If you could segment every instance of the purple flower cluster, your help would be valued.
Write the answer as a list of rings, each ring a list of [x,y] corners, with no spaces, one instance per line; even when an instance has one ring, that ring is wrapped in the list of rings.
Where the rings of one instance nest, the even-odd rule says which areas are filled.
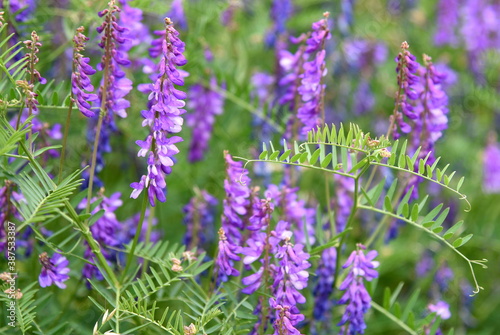
[[[110,247],[116,247],[122,244],[119,238],[119,233],[123,227],[116,217],[115,211],[122,206],[121,194],[117,192],[111,195],[109,198],[104,196],[101,191],[99,197],[95,197],[90,200],[91,204],[98,202],[97,206],[92,209],[91,214],[94,215],[103,210],[103,214],[90,228],[92,234],[94,238],[101,246]],[[95,277],[101,281],[102,276],[94,265],[86,264],[82,271],[82,275],[86,278],[90,278]],[[85,258],[89,259],[93,259],[94,255],[88,246],[85,252]],[[112,261],[112,256],[105,248],[101,248],[104,256],[110,261]],[[78,206],[78,208],[82,209],[86,208],[87,200],[85,198]]]
[[[279,260],[279,266],[273,266],[273,292],[274,298],[270,298],[270,306],[275,310],[275,320],[273,324],[275,335],[281,335],[285,334],[296,335],[300,334],[296,327],[300,321],[304,320],[304,316],[300,312],[297,306],[298,303],[302,304],[306,302],[305,298],[299,291],[307,287],[308,277],[308,272],[306,271],[311,265],[308,261],[310,255],[304,252],[301,244],[292,245],[287,237],[282,245],[277,246],[276,258]]]
[[[188,93],[189,98],[188,107],[192,112],[186,115],[186,120],[187,124],[192,130],[192,137],[189,148],[188,160],[192,162],[201,161],[207,151],[212,132],[213,125],[215,121],[215,116],[223,113],[224,97],[214,89],[217,85],[216,77],[212,76],[209,87],[200,84],[196,84],[191,87]]]
[[[24,22],[28,20],[30,16],[35,10],[37,1],[35,0],[10,0],[6,3],[9,5],[9,13],[16,13],[15,20],[17,22]],[[3,2],[0,2],[0,8],[3,8]]]
[[[348,304],[340,322],[339,327],[348,323],[348,330],[343,328],[343,333],[352,335],[359,334],[363,334],[366,327],[364,319],[364,314],[368,311],[371,306],[371,298],[364,285],[365,280],[370,281],[378,276],[378,272],[374,269],[378,267],[378,262],[373,260],[378,255],[375,250],[370,251],[365,255],[363,251],[366,247],[358,243],[358,250],[353,251],[343,266],[344,269],[350,267],[349,273],[341,284],[339,289],[346,292],[338,302],[340,304]]]
[[[229,153],[225,152],[225,157],[227,178],[224,181],[224,187],[226,194],[226,196],[223,202],[223,208],[222,227],[227,235],[228,240],[233,244],[238,245],[240,244],[242,237],[241,233],[244,228],[244,222],[243,218],[249,214],[251,207],[250,197],[251,193],[249,186],[251,181],[248,175],[248,170],[245,169],[242,162],[235,162]]]
[[[261,287],[264,272],[270,272],[270,253],[274,253],[276,245],[279,240],[270,238],[267,232],[270,223],[271,215],[274,209],[269,199],[253,202],[253,214],[250,218],[247,228],[251,233],[250,236],[246,241],[246,247],[241,248],[241,253],[244,257],[242,262],[246,265],[250,265],[256,261],[260,261],[261,267],[255,273],[243,278],[242,282],[246,287],[241,291],[246,294],[252,294]]]
[[[215,261],[216,267],[218,274],[218,280],[225,282],[227,281],[229,276],[237,276],[241,273],[236,269],[233,266],[234,261],[239,261],[240,257],[238,256],[239,250],[240,250],[238,246],[229,242],[227,238],[223,228],[220,228],[218,232],[219,235],[218,250],[217,256]]]
[[[114,113],[123,118],[127,116],[126,109],[130,106],[130,102],[123,98],[129,93],[132,88],[132,83],[129,79],[125,77],[125,73],[119,66],[129,66],[130,62],[126,53],[117,46],[125,44],[128,40],[126,36],[129,29],[119,25],[116,17],[116,13],[120,12],[120,8],[116,5],[114,0],[109,1],[109,8],[103,10],[98,13],[99,17],[104,17],[104,22],[95,30],[102,35],[101,41],[99,45],[104,51],[101,62],[97,66],[97,70],[104,71],[104,75],[98,95],[101,102],[101,106],[106,112],[105,123],[111,123]]]
[[[407,42],[403,42],[401,46],[401,51],[395,60],[398,64],[396,69],[398,85],[398,95],[396,99],[396,114],[391,116],[391,122],[393,126],[392,131],[394,139],[399,138],[398,126],[402,132],[406,134],[411,131],[411,126],[404,121],[403,115],[412,120],[416,119],[417,116],[414,112],[411,101],[417,100],[418,98],[417,86],[419,82],[419,78],[417,75],[417,70],[419,69],[419,65],[414,55],[409,52],[409,46]],[[398,110],[401,109],[402,113]]]
[[[147,26],[142,23],[143,17],[143,12],[139,8],[135,8],[129,5],[130,0],[119,0],[121,8],[118,25],[120,26],[127,27],[127,30],[123,32],[124,39],[125,39],[124,43],[119,45],[119,49],[124,53],[129,51],[133,47],[139,45],[143,43],[148,43],[149,33]]]
[[[41,287],[45,287],[50,286],[54,284],[62,289],[66,288],[64,281],[69,280],[69,275],[70,269],[68,268],[69,262],[65,257],[60,255],[56,253],[50,258],[46,252],[39,255],[39,260],[42,265],[42,269],[39,278],[39,283]]]
[[[137,198],[144,188],[147,189],[150,205],[155,206],[155,198],[162,202],[166,201],[165,192],[166,185],[164,176],[171,173],[171,168],[174,164],[173,156],[179,152],[176,143],[182,141],[182,137],[176,136],[168,137],[168,134],[181,132],[182,127],[185,102],[186,94],[176,89],[173,85],[184,86],[183,76],[176,68],[188,63],[183,55],[186,46],[178,37],[179,33],[175,30],[170,19],[166,18],[165,38],[162,43],[162,52],[163,56],[158,66],[159,74],[154,83],[150,88],[148,110],[142,110],[143,120],[142,127],[150,126],[150,133],[144,141],[135,141],[140,148],[138,156],[147,157],[148,169],[147,175],[143,175],[139,183],[132,183],[130,187],[135,188],[130,197]]]
[[[446,78],[446,74],[439,73],[432,63],[430,57],[424,55],[424,60],[425,68],[421,68],[424,72],[421,76],[421,91],[419,94],[419,102],[414,109],[414,113],[418,116],[416,120],[414,120],[415,124],[413,134],[413,142],[414,147],[423,146],[420,154],[421,158],[425,157],[429,152],[433,151],[435,143],[442,135],[442,131],[448,128],[448,117],[447,119],[448,110],[447,106],[448,102],[448,97],[442,86],[442,82]],[[433,152],[428,160],[428,164],[432,164],[436,160]]]
[[[251,192],[249,188],[250,179],[248,176],[248,171],[242,167],[243,163],[233,161],[231,155],[226,151],[224,155],[226,166],[227,177],[224,181],[224,188],[226,192],[226,196],[223,202],[222,226],[219,231],[219,245],[218,254],[215,263],[218,270],[218,280],[227,281],[229,275],[239,275],[239,271],[232,267],[233,261],[241,259],[236,254],[240,252],[240,246],[242,242],[242,232],[245,227],[243,218],[249,215],[252,208],[250,198]]]
[[[89,39],[83,34],[84,30],[84,27],[79,27],[76,31],[76,33],[73,39],[74,44],[73,53],[73,65],[74,71],[72,72],[71,79],[73,100],[82,114],[87,117],[92,117],[96,114],[91,110],[91,106],[87,101],[96,101],[98,98],[96,94],[90,93],[94,91],[94,87],[91,82],[90,77],[92,75],[96,72],[89,63],[90,59],[87,57],[83,57],[81,53],[84,50],[86,42]]]
[[[302,103],[298,109],[297,118],[302,122],[303,126],[301,130],[302,135],[306,135],[308,131],[313,129],[320,124],[322,119],[321,112],[324,108],[323,104],[324,92],[326,86],[322,82],[322,78],[326,75],[327,71],[325,63],[325,58],[326,52],[324,48],[325,41],[331,37],[328,27],[328,13],[324,13],[325,18],[312,24],[312,32],[306,42],[305,54],[313,56],[312,60],[305,62],[303,66],[304,72],[300,75],[301,81],[298,91],[301,97]]]
[[[186,232],[184,238],[184,243],[187,247],[188,250],[195,248],[203,250],[208,243],[214,240],[213,231],[214,231],[215,211],[215,207],[218,203],[217,199],[204,190],[202,190],[195,195],[184,208],[185,217],[184,218],[184,222],[186,226]]]
[[[437,317],[438,316],[443,320],[449,319],[451,317],[451,313],[449,309],[449,304],[444,301],[441,300],[434,304],[430,304],[427,306],[428,310],[432,313],[436,313]]]

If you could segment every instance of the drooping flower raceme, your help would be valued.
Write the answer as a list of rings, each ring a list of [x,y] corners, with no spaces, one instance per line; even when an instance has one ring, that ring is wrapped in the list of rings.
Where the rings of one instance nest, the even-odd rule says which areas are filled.
[[[275,335],[281,335],[285,334],[296,335],[300,334],[296,327],[300,321],[304,320],[304,316],[299,311],[297,304],[301,304],[306,302],[305,298],[299,291],[307,287],[308,281],[308,272],[305,270],[312,265],[308,262],[310,255],[303,251],[303,246],[299,244],[294,245],[290,243],[289,239],[285,238],[283,245],[278,245],[277,250],[276,257],[279,261],[279,266],[274,267],[273,294],[274,298],[270,298],[270,305],[275,311],[275,320],[273,324]]]
[[[346,292],[338,302],[340,304],[347,304],[346,309],[338,326],[344,325],[348,323],[348,330],[345,328],[343,334],[348,334],[352,335],[359,334],[363,334],[366,327],[364,319],[364,314],[368,311],[371,306],[371,298],[364,285],[365,280],[370,281],[378,276],[378,272],[375,270],[378,266],[378,262],[373,259],[378,255],[375,250],[370,251],[365,255],[363,250],[367,248],[358,243],[358,250],[353,251],[343,266],[344,269],[351,267],[345,279],[340,285],[339,289]]]
[[[50,258],[46,252],[39,255],[39,260],[42,265],[42,269],[39,278],[39,282],[41,287],[46,287],[54,284],[62,289],[66,288],[65,281],[69,279],[69,274],[70,270],[67,266],[69,265],[69,261],[65,257],[61,255],[56,253]]]
[[[92,75],[96,72],[89,63],[90,59],[87,57],[83,57],[81,53],[84,50],[86,42],[89,39],[83,34],[84,30],[84,27],[79,27],[73,39],[74,44],[73,53],[73,71],[71,77],[73,100],[82,114],[87,117],[93,117],[96,113],[91,110],[91,106],[87,101],[96,101],[98,98],[96,94],[90,93],[94,91],[94,87],[91,82],[90,77]]]
[[[215,90],[217,83],[216,78],[212,76],[209,87],[199,84],[194,84],[190,89],[188,93],[189,98],[188,107],[191,112],[186,115],[186,120],[187,124],[192,130],[192,137],[189,148],[188,160],[192,162],[201,161],[207,151],[209,142],[212,135],[212,130],[215,120],[215,116],[223,113],[224,97]]]
[[[413,145],[415,149],[419,146],[421,146],[420,158],[424,158],[430,152],[432,152],[426,164],[431,164],[435,161],[434,148],[436,141],[442,136],[442,132],[448,127],[448,120],[447,116],[448,112],[448,98],[446,93],[442,87],[442,83],[446,75],[438,72],[431,61],[430,56],[424,55],[424,56],[425,72],[421,77],[422,91],[419,95],[419,104],[414,108],[415,113],[418,117],[415,121],[414,133],[412,133],[413,139]]]
[[[173,85],[184,86],[184,80],[177,68],[187,63],[183,53],[186,45],[178,37],[179,33],[174,28],[170,19],[165,18],[166,25],[165,36],[162,45],[162,58],[158,67],[159,74],[151,89],[149,97],[148,110],[143,110],[142,114],[144,118],[142,125],[150,127],[150,133],[144,141],[135,141],[140,148],[138,156],[147,157],[148,169],[147,174],[142,176],[140,182],[132,183],[130,187],[135,188],[130,197],[137,198],[144,188],[147,189],[150,205],[155,206],[155,198],[162,202],[166,201],[165,193],[166,189],[165,175],[170,174],[174,163],[173,156],[179,152],[176,143],[182,141],[182,137],[176,136],[168,137],[169,134],[181,132],[183,120],[181,115],[185,113],[184,109],[186,94],[176,89]]]
[[[233,266],[234,261],[238,261],[241,259],[238,255],[239,251],[239,247],[229,242],[227,238],[223,228],[220,228],[218,234],[219,234],[218,253],[215,262],[216,271],[218,272],[218,280],[225,282],[227,281],[229,276],[237,276],[241,273]]]
[[[226,194],[226,196],[223,202],[223,210],[222,225],[229,241],[233,244],[240,245],[242,232],[244,228],[244,224],[243,217],[249,214],[250,208],[250,194],[251,194],[249,186],[251,180],[248,176],[248,170],[244,169],[242,162],[235,162],[229,153],[225,152],[225,157],[227,178],[224,181],[224,187]]]
[[[322,83],[322,79],[327,73],[325,62],[326,51],[324,50],[325,41],[330,38],[330,34],[327,21],[328,13],[325,13],[325,18],[312,24],[312,32],[306,43],[305,53],[312,56],[312,60],[305,62],[303,67],[305,71],[299,76],[301,79],[301,84],[298,88],[298,92],[301,96],[302,104],[298,109],[297,118],[302,122],[303,126],[301,130],[302,135],[306,135],[308,131],[314,129],[317,125],[321,124],[323,105],[323,98],[326,85]]]
[[[392,129],[390,130],[396,140],[399,136],[398,127],[405,135],[412,130],[411,126],[404,121],[403,115],[412,120],[416,119],[417,115],[414,113],[411,101],[417,100],[418,94],[416,88],[419,82],[418,76],[416,75],[419,65],[414,55],[413,55],[408,51],[409,47],[408,42],[403,42],[401,46],[401,51],[395,60],[398,64],[396,70],[397,71],[398,93],[396,100],[395,114],[391,116]]]
[[[128,28],[119,25],[116,17],[116,13],[120,12],[120,8],[116,5],[114,0],[109,1],[109,8],[103,10],[98,13],[99,17],[105,17],[104,22],[96,29],[98,33],[102,34],[101,42],[98,44],[104,51],[101,62],[97,65],[97,69],[104,72],[103,81],[98,93],[102,106],[106,112],[105,123],[110,123],[114,114],[123,118],[127,116],[126,109],[130,106],[130,102],[123,98],[129,93],[132,88],[132,84],[130,80],[125,77],[125,73],[119,66],[129,66],[130,62],[127,54],[118,47],[128,42],[126,35]]]

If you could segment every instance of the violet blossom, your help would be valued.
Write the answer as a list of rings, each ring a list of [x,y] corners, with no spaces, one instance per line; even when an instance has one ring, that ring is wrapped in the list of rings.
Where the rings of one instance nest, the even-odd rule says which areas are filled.
[[[299,311],[297,304],[302,304],[306,302],[305,298],[299,291],[307,287],[308,281],[308,273],[306,270],[312,265],[307,261],[310,256],[303,251],[303,245],[299,244],[293,245],[290,243],[289,238],[285,238],[283,245],[278,245],[275,256],[279,261],[279,266],[273,266],[273,283],[272,288],[274,297],[270,299],[270,305],[275,311],[275,321],[273,322],[274,334],[292,334],[297,335],[301,333],[295,328],[300,321],[304,320],[304,316]]]
[[[358,250],[353,251],[343,266],[344,269],[350,267],[348,274],[338,289],[346,291],[337,304],[348,304],[339,324],[339,327],[348,323],[348,330],[343,328],[343,334],[363,334],[366,327],[364,316],[371,306],[371,298],[364,285],[364,281],[371,281],[379,275],[375,269],[378,267],[378,262],[373,260],[378,255],[375,250],[369,251],[365,256],[364,252],[365,246],[358,244],[357,246]]]
[[[62,289],[66,288],[65,281],[69,279],[69,274],[70,270],[67,266],[69,265],[69,261],[65,257],[60,255],[61,254],[55,253],[50,259],[46,252],[39,255],[39,260],[42,265],[42,269],[39,278],[39,283],[41,287],[45,287],[50,286],[54,284]]]
[[[82,56],[81,52],[84,50],[86,42],[89,39],[83,34],[84,30],[84,27],[79,27],[73,39],[74,44],[73,53],[73,66],[74,70],[71,75],[71,77],[73,100],[82,114],[87,117],[92,117],[96,114],[91,110],[91,106],[87,101],[96,101],[98,98],[96,94],[90,92],[94,92],[94,87],[91,82],[90,77],[92,75],[96,72],[89,63],[90,62],[90,58]]]
[[[300,95],[302,103],[298,109],[297,114],[297,118],[302,122],[303,126],[301,130],[301,135],[306,135],[310,130],[314,129],[320,124],[323,117],[321,114],[324,108],[323,103],[323,96],[326,85],[322,83],[322,79],[327,73],[325,62],[326,52],[324,48],[325,43],[330,37],[327,20],[329,13],[324,14],[325,18],[312,24],[312,32],[306,42],[305,54],[312,55],[313,59],[304,63],[303,67],[304,71],[299,77],[301,78],[301,83],[297,90]]]
[[[183,121],[181,115],[185,113],[184,109],[186,94],[176,89],[173,85],[184,86],[183,77],[177,68],[187,63],[183,53],[186,45],[178,37],[179,33],[174,28],[170,19],[166,18],[165,38],[162,44],[162,58],[159,64],[159,74],[152,87],[149,96],[149,109],[141,111],[144,119],[142,126],[150,128],[150,133],[144,141],[135,141],[140,148],[138,156],[147,157],[148,173],[142,176],[140,182],[135,182],[130,185],[134,190],[130,196],[136,199],[145,187],[147,189],[150,205],[155,206],[155,198],[162,203],[166,201],[165,192],[166,188],[165,175],[170,174],[174,163],[173,157],[180,151],[175,144],[183,140],[178,136],[167,137],[169,134],[181,132]]]
[[[215,262],[215,266],[218,276],[218,281],[226,282],[229,276],[237,276],[241,273],[236,269],[234,267],[234,261],[239,261],[240,257],[237,255],[239,252],[239,247],[231,243],[227,238],[223,228],[220,228],[218,233],[219,235],[218,251],[217,256]]]
[[[208,150],[208,146],[212,133],[213,126],[215,122],[215,116],[223,114],[224,97],[215,90],[217,83],[215,76],[212,76],[207,87],[201,84],[194,84],[190,89],[188,93],[189,98],[188,107],[190,111],[186,116],[186,123],[192,130],[192,137],[189,148],[188,161],[193,162],[202,160],[205,154]]]
[[[444,320],[448,319],[451,317],[451,313],[449,309],[449,304],[448,304],[444,301],[438,301],[438,302],[434,304],[430,304],[427,306],[428,310],[432,313],[436,313],[437,316]]]
[[[226,194],[226,196],[223,202],[223,210],[222,225],[229,241],[235,245],[239,245],[242,237],[241,234],[244,228],[244,224],[243,217],[248,215],[251,207],[250,198],[251,193],[249,186],[251,180],[248,176],[248,170],[245,169],[242,162],[235,162],[229,153],[225,152],[224,156],[226,164],[226,169],[227,177],[224,181],[224,187]]]
[[[403,115],[412,120],[416,119],[417,116],[414,112],[411,101],[414,101],[418,99],[418,95],[416,88],[419,82],[418,76],[416,75],[419,65],[415,57],[408,51],[409,47],[408,42],[403,42],[401,46],[401,51],[395,60],[398,64],[396,69],[398,85],[398,95],[396,98],[396,105],[395,114],[391,116],[391,121],[392,127],[391,131],[394,139],[398,139],[400,136],[398,128],[405,134],[409,133],[412,129],[410,125],[405,122]]]

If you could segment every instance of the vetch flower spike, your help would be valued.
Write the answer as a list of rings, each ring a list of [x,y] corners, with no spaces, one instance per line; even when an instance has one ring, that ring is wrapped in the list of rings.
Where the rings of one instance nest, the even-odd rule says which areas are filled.
[[[165,192],[166,188],[165,175],[170,174],[174,163],[173,156],[180,151],[175,144],[184,140],[178,136],[167,137],[172,133],[177,133],[181,131],[183,123],[181,115],[185,113],[184,109],[186,94],[176,89],[173,85],[184,86],[183,73],[176,68],[186,64],[187,62],[183,55],[185,44],[178,37],[179,33],[175,29],[170,19],[166,17],[165,22],[166,26],[162,49],[163,56],[158,66],[159,74],[151,89],[149,96],[148,110],[143,110],[141,115],[145,118],[141,126],[150,128],[150,133],[144,141],[135,141],[140,148],[138,156],[147,157],[148,173],[142,176],[140,182],[135,182],[130,185],[134,190],[130,197],[137,198],[144,188],[146,188],[151,206],[155,206],[155,198],[162,203],[166,201]]]

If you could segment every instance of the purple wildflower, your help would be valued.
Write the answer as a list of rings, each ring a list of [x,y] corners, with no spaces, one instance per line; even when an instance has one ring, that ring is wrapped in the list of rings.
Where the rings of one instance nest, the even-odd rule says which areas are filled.
[[[447,93],[443,90],[441,82],[445,79],[445,75],[438,72],[433,65],[429,56],[424,55],[425,73],[421,76],[422,80],[422,91],[419,95],[419,102],[414,109],[415,114],[419,117],[414,121],[415,125],[413,135],[414,148],[420,145],[422,149],[420,153],[420,158],[424,158],[429,152],[433,152],[434,148],[435,143],[442,135],[442,131],[448,127],[448,117],[447,119],[448,109],[447,107],[448,101]],[[432,153],[427,163],[432,164],[435,160],[434,152]],[[420,136],[415,136],[416,133]]]
[[[340,322],[339,327],[349,322],[348,330],[344,329],[344,334],[363,334],[366,327],[364,320],[364,315],[371,306],[371,298],[364,285],[364,280],[370,281],[378,276],[378,272],[374,269],[378,267],[378,262],[373,260],[377,255],[376,250],[369,251],[365,257],[363,250],[367,248],[361,244],[357,244],[358,250],[353,251],[343,266],[344,269],[350,267],[350,271],[338,289],[346,291],[338,303],[341,304],[348,304]]]
[[[103,23],[97,28],[97,32],[103,34],[99,45],[104,51],[101,62],[97,65],[97,69],[104,72],[106,76],[101,84],[98,95],[102,105],[100,107],[107,111],[105,119],[105,123],[111,123],[114,114],[118,115],[123,118],[127,116],[125,109],[130,106],[130,102],[124,98],[132,88],[132,84],[130,80],[125,77],[125,73],[119,66],[129,66],[130,62],[126,53],[118,47],[128,41],[127,35],[128,29],[119,25],[117,22],[116,13],[120,12],[120,8],[116,5],[114,0],[109,1],[109,8],[102,10],[98,15],[105,18]]]
[[[223,211],[222,226],[227,235],[228,240],[233,244],[239,245],[241,241],[241,232],[244,228],[244,224],[243,217],[249,213],[250,205],[250,194],[251,194],[249,186],[251,180],[248,176],[248,170],[243,168],[243,163],[234,161],[229,153],[225,152],[224,154],[226,165],[226,169],[227,177],[224,181],[224,187],[226,194],[226,196],[223,202]]]
[[[102,209],[104,212],[103,216],[98,219],[90,228],[93,236],[98,242],[108,246],[117,246],[120,244],[117,238],[117,234],[121,229],[121,225],[116,216],[115,211],[122,206],[123,202],[120,198],[122,193],[117,192],[108,197],[102,195],[102,189],[99,197],[95,197],[91,199],[91,204],[99,201],[98,205],[93,208],[91,214],[94,215]],[[79,204],[78,208],[82,209],[86,208],[87,200],[85,199]]]
[[[324,14],[325,18],[317,22],[313,23],[312,28],[313,30],[309,38],[307,39],[305,53],[309,55],[313,55],[313,59],[304,63],[303,67],[304,71],[299,77],[301,78],[301,84],[298,88],[298,92],[301,97],[302,103],[297,112],[297,118],[302,122],[303,126],[301,130],[302,135],[306,135],[308,131],[312,130],[317,126],[321,124],[322,117],[321,112],[324,108],[323,103],[323,96],[326,85],[322,84],[322,78],[326,76],[327,70],[325,64],[325,58],[326,52],[324,48],[325,41],[330,38],[330,34],[327,21],[328,12]]]
[[[185,217],[184,218],[184,222],[186,226],[186,232],[184,238],[184,243],[189,251],[194,248],[203,249],[210,242],[214,240],[213,231],[214,231],[215,211],[215,207],[217,204],[217,199],[204,190],[197,192],[196,196],[192,198],[184,208]]]
[[[122,227],[118,233],[118,239],[122,245],[129,243],[132,241],[136,233],[140,218],[141,214],[140,212],[135,214],[122,222]],[[144,223],[139,237],[139,241],[145,241],[148,234],[148,229],[150,234],[149,239],[150,242],[155,243],[161,239],[161,233],[157,230],[153,230],[153,227],[157,225],[159,219],[155,218],[150,218],[150,211],[148,207],[145,212]],[[151,228],[149,223],[151,222]]]
[[[143,175],[139,183],[135,182],[130,185],[134,190],[130,196],[136,199],[145,187],[147,189],[150,205],[155,206],[155,198],[161,202],[166,201],[165,192],[166,185],[165,180],[165,175],[170,173],[174,163],[173,156],[179,152],[176,144],[183,139],[178,136],[167,137],[168,134],[181,132],[183,121],[181,115],[185,113],[184,107],[186,94],[176,89],[173,85],[184,86],[183,77],[176,67],[184,66],[187,62],[183,55],[185,44],[178,37],[179,33],[175,30],[170,19],[166,18],[165,38],[162,45],[163,56],[159,64],[159,74],[151,89],[149,97],[149,110],[143,110],[142,114],[144,118],[142,125],[150,127],[150,133],[144,141],[135,141],[140,148],[138,156],[147,157],[148,169],[147,175]]]
[[[403,115],[413,120],[417,118],[413,110],[412,104],[409,100],[417,100],[418,96],[416,88],[419,82],[418,76],[416,75],[419,65],[415,57],[408,50],[409,46],[407,42],[403,42],[401,46],[401,51],[395,60],[398,64],[396,69],[398,85],[399,89],[396,104],[395,114],[391,116],[391,124],[394,126],[389,130],[392,132],[394,139],[399,138],[398,126],[402,133],[408,134],[411,130],[411,126],[404,121]],[[401,109],[402,113],[398,110]]]
[[[125,42],[119,45],[120,50],[124,52],[129,51],[132,47],[145,43],[143,44],[149,43],[148,39],[150,38],[149,32],[147,26],[142,23],[143,17],[143,12],[138,8],[131,7],[128,3],[132,0],[119,0],[121,11],[118,25],[129,28],[124,32]]]
[[[437,7],[436,30],[434,37],[434,43],[439,46],[444,45],[456,46],[458,43],[458,39],[456,33],[457,25],[459,21],[460,0],[439,0]]]
[[[249,224],[247,228],[251,232],[250,236],[246,241],[247,247],[241,248],[241,254],[245,256],[242,262],[246,265],[252,264],[259,259],[261,266],[255,273],[243,278],[242,283],[247,286],[242,291],[242,293],[251,294],[257,290],[261,286],[263,274],[265,271],[269,271],[270,261],[269,253],[274,251],[275,245],[271,244],[267,231],[271,217],[271,215],[274,209],[269,199],[263,199],[260,201],[253,201],[253,214],[249,219]]]
[[[444,301],[439,301],[435,304],[430,304],[427,306],[428,310],[432,313],[436,313],[437,316],[444,320],[448,319],[451,317],[451,313],[449,309],[449,304]]]
[[[41,287],[46,287],[54,284],[63,290],[66,286],[63,282],[69,279],[69,275],[70,269],[66,266],[68,266],[69,262],[65,257],[60,255],[56,253],[50,258],[46,252],[39,255],[39,260],[42,265],[42,269],[39,278],[39,282]]]
[[[291,245],[289,238],[285,238],[284,244],[278,246],[275,254],[279,262],[279,266],[273,266],[274,279],[272,288],[274,298],[270,298],[270,305],[275,311],[276,318],[273,325],[275,331],[274,334],[301,334],[295,327],[300,321],[304,320],[304,316],[300,312],[297,306],[298,303],[302,304],[306,302],[305,298],[299,291],[307,287],[308,277],[309,273],[305,270],[312,265],[307,261],[309,258],[309,254],[305,253],[301,244]]]
[[[334,199],[335,214],[336,224],[336,228],[338,233],[343,232],[347,224],[349,216],[351,212],[352,206],[354,205],[353,194],[355,186],[354,179],[338,175],[334,175],[334,179],[336,183],[336,190],[335,188],[336,195]]]
[[[279,50],[278,55],[280,68],[280,72],[285,74],[280,79],[278,83],[279,86],[284,93],[280,97],[278,101],[279,105],[288,105],[289,111],[294,111],[296,107],[296,103],[295,98],[298,94],[298,88],[300,85],[300,71],[303,65],[305,47],[302,46],[293,54],[287,50]]]
[[[484,150],[483,155],[483,189],[485,193],[500,193],[500,144],[496,142],[495,136],[491,135],[489,141]]]
[[[72,98],[75,103],[82,114],[87,117],[91,117],[96,114],[90,109],[91,107],[88,101],[96,101],[98,98],[96,94],[88,93],[94,91],[94,87],[92,84],[89,76],[93,75],[96,71],[89,64],[90,58],[81,56],[81,52],[84,50],[86,42],[89,39],[83,34],[84,30],[84,27],[79,27],[73,39],[74,44],[73,53],[73,66],[74,70],[71,75],[72,93],[75,98]]]
[[[215,90],[217,83],[215,76],[211,76],[209,88],[201,84],[196,84],[191,87],[188,93],[189,98],[188,107],[192,112],[186,115],[186,120],[187,124],[192,130],[192,137],[189,148],[188,161],[193,162],[202,160],[207,151],[209,142],[212,135],[212,131],[215,120],[215,115],[219,115],[223,114],[224,97]]]
[[[237,255],[239,252],[239,247],[231,243],[227,238],[223,228],[220,228],[218,234],[219,234],[218,253],[215,261],[215,265],[218,272],[218,280],[225,282],[228,280],[228,276],[237,276],[241,273],[236,269],[233,266],[234,261],[239,261],[240,257]]]
[[[10,0],[6,3],[9,5],[9,12],[13,14],[16,13],[15,20],[17,22],[24,22],[28,20],[31,15],[35,10],[37,1],[35,0]],[[0,2],[0,8],[3,8],[3,4],[4,3]]]
[[[278,303],[274,298],[270,298],[269,302],[270,306],[274,309],[275,313],[275,320],[273,324],[274,330],[273,335],[301,335],[300,331],[294,327],[306,318],[293,306],[282,305]]]

